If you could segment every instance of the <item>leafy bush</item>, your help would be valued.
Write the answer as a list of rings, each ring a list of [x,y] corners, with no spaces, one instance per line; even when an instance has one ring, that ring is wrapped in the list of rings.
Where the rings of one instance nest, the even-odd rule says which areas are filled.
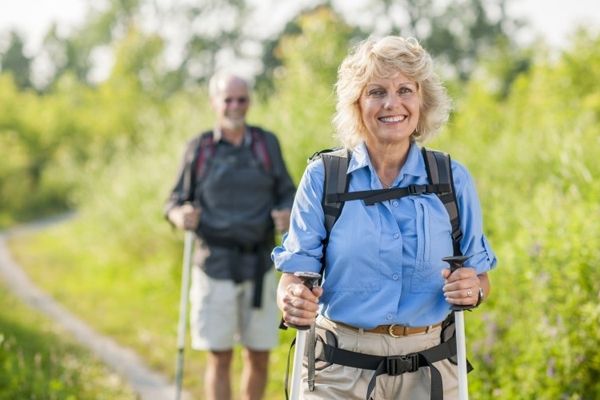
[[[600,287],[597,266],[600,261],[600,236],[596,216],[600,215],[600,183],[591,177],[600,176],[598,136],[599,120],[597,94],[600,88],[597,73],[600,66],[600,40],[583,33],[576,40],[574,46],[558,60],[540,59],[530,71],[518,76],[507,99],[499,100],[494,91],[486,86],[492,77],[473,81],[458,105],[458,111],[448,132],[437,143],[469,166],[476,179],[484,208],[486,227],[500,260],[499,269],[491,273],[493,294],[484,307],[469,318],[469,330],[473,353],[478,370],[472,377],[472,388],[482,398],[588,399],[600,397],[600,353],[597,348]],[[584,85],[582,81],[582,67],[587,71]]]

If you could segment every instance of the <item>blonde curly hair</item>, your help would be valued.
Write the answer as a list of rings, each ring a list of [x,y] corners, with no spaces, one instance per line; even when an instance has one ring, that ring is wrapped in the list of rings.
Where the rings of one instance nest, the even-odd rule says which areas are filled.
[[[353,149],[364,139],[366,128],[363,123],[359,104],[359,99],[367,83],[374,78],[381,78],[400,72],[418,84],[420,99],[420,115],[416,130],[411,136],[411,140],[423,142],[433,137],[447,121],[451,107],[451,101],[439,78],[433,70],[433,63],[431,57],[426,50],[422,48],[416,39],[396,36],[388,36],[380,39],[370,38],[358,43],[344,60],[338,70],[338,79],[335,86],[337,98],[336,111],[333,121],[337,137],[345,148]]]

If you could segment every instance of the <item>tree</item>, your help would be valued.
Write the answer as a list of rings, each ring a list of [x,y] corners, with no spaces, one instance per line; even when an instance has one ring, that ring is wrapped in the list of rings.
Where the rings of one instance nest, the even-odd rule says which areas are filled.
[[[200,2],[185,2],[161,3],[151,0],[107,0],[107,6],[101,9],[90,8],[84,25],[68,36],[64,37],[58,34],[56,26],[52,27],[47,34],[43,51],[45,57],[51,64],[52,73],[47,78],[49,87],[59,79],[61,75],[69,71],[81,81],[91,85],[90,74],[94,66],[93,56],[96,49],[109,48],[115,58],[119,47],[114,45],[124,39],[133,30],[137,30],[141,36],[153,37],[163,43],[160,56],[163,61],[159,72],[162,77],[161,84],[166,94],[172,93],[191,83],[203,82],[211,76],[219,66],[231,59],[239,61],[252,59],[252,52],[247,50],[258,44],[249,19],[253,9],[243,0],[208,0]],[[176,56],[165,54],[169,45],[178,47]]]
[[[263,120],[268,120],[273,129],[281,134],[280,138],[291,173],[296,179],[303,172],[308,156],[318,150],[332,146],[333,140],[331,117],[335,109],[334,86],[336,79],[338,65],[345,56],[349,42],[355,35],[354,28],[345,23],[338,14],[329,7],[321,6],[305,12],[294,20],[295,31],[279,38],[278,44],[273,53],[281,65],[273,70],[273,92],[266,100],[266,110],[260,110],[264,113]]]
[[[30,88],[32,86],[30,78],[31,66],[32,59],[24,54],[24,42],[20,34],[12,30],[9,34],[9,43],[6,50],[2,52],[0,60],[0,71],[7,72],[11,74],[17,86],[22,89]]]
[[[434,56],[445,61],[449,70],[453,71],[460,80],[467,80],[480,57],[495,46],[499,41],[512,42],[511,35],[523,25],[523,21],[507,16],[506,9],[509,0],[459,0],[450,2],[431,0],[404,0],[400,1],[384,0],[371,0],[369,6],[377,14],[371,29],[377,32],[380,25],[390,27],[381,33],[397,34],[417,37],[423,46]]]
[[[168,15],[170,19],[183,22],[178,28],[183,42],[182,55],[178,64],[171,74],[173,78],[180,86],[185,84],[205,82],[220,67],[232,61],[238,63],[248,60],[252,57],[247,51],[258,40],[253,33],[250,16],[253,12],[253,7],[245,0],[208,0],[202,2],[190,3],[171,8]]]
[[[46,86],[50,87],[59,80],[62,75],[68,72],[75,76],[79,81],[88,84],[92,84],[90,73],[94,66],[92,56],[94,51],[103,46],[109,46],[114,42],[122,38],[128,31],[131,25],[136,23],[144,0],[109,0],[106,9],[97,10],[90,7],[84,24],[68,36],[62,37],[59,33],[56,25],[51,26],[44,40],[42,53],[50,64],[51,73],[46,78]]]
[[[469,78],[479,58],[493,48],[500,42],[512,44],[511,36],[518,29],[523,26],[522,22],[507,15],[506,10],[509,0],[459,0],[450,2],[439,0],[370,0],[363,8],[358,10],[362,18],[352,23],[344,21],[349,25],[354,27],[350,40],[362,39],[371,34],[378,36],[391,34],[416,37],[427,50],[437,59],[445,63],[443,68],[464,82]],[[273,53],[281,37],[298,31],[294,21],[287,24],[278,37],[265,42],[262,60],[264,69],[259,81],[268,81],[276,68],[280,65],[280,61]],[[344,2],[334,6],[330,0],[324,0],[318,3],[323,7],[331,8],[339,15],[349,15],[349,4]]]

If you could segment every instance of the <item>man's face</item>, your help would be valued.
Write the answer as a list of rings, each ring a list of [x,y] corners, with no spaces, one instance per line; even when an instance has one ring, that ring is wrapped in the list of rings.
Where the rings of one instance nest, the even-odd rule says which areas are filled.
[[[238,129],[245,126],[245,119],[250,103],[248,88],[245,82],[236,78],[229,78],[219,82],[218,93],[212,99],[212,105],[217,117],[217,123],[223,129]]]

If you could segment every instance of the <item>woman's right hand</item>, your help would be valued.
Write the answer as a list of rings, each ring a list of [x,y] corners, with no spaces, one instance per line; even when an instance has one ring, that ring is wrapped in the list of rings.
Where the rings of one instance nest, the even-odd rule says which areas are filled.
[[[320,287],[315,287],[311,289],[304,285],[302,279],[290,273],[284,273],[279,282],[277,293],[277,303],[283,315],[283,319],[286,324],[297,326],[310,326],[315,320],[318,309],[318,300],[324,290]]]

